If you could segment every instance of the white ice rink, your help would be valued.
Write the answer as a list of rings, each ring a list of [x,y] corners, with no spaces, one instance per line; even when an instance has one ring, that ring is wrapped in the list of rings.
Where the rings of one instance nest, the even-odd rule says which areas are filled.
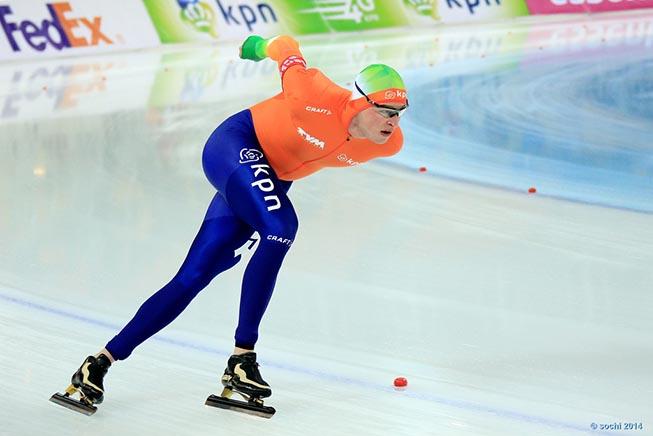
[[[279,91],[279,80],[273,62],[252,63],[238,60],[236,43],[0,65],[0,434],[13,436],[76,435],[408,435],[504,435],[653,434],[653,13],[637,11],[625,14],[514,20],[502,24],[438,27],[418,31],[301,39],[307,61],[344,86],[367,63],[382,62],[397,66],[406,78],[411,108],[402,122],[407,142],[399,156],[355,168],[326,170],[294,184],[289,194],[301,219],[297,239],[285,262],[257,344],[263,377],[271,384],[276,415],[268,420],[203,406],[207,394],[219,392],[219,379],[232,346],[244,262],[215,280],[173,324],[111,368],[105,382],[106,400],[91,418],[49,403],[50,394],[63,389],[85,356],[96,352],[127,322],[142,302],[175,274],[198,228],[214,191],[201,172],[200,155],[205,139],[225,117]],[[642,423],[643,429],[606,432],[591,426],[622,422]],[[406,376],[410,385],[400,392],[391,386],[396,376]]]

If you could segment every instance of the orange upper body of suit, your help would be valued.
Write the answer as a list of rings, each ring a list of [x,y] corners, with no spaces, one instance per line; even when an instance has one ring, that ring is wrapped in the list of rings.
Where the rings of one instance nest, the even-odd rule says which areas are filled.
[[[280,37],[270,42],[267,48],[268,56],[278,62],[282,83],[282,92],[251,107],[251,111],[256,135],[267,158],[279,178],[283,180],[296,180],[307,176],[325,167],[341,167],[354,166],[374,158],[394,155],[401,149],[403,142],[402,131],[397,127],[385,144],[377,144],[371,141],[352,137],[348,130],[351,120],[358,112],[371,106],[365,102],[350,102],[351,91],[337,85],[315,68],[307,68],[296,41],[288,37]]]

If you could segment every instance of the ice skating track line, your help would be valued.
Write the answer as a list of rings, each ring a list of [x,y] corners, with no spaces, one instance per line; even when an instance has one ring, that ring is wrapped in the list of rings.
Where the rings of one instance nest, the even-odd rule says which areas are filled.
[[[427,394],[408,391],[396,392],[393,387],[351,378],[325,372],[311,370],[280,362],[272,362],[264,359],[265,366],[275,368],[297,374],[307,375],[330,382],[339,383],[369,390],[386,392],[394,395],[398,394],[419,400],[463,410],[470,412],[477,412],[484,415],[490,415],[515,421],[559,429],[569,430],[579,433],[586,433],[594,435],[601,434],[610,435],[614,433],[591,430],[589,423],[585,426],[522,413],[506,409],[501,409],[461,400],[452,399],[431,394]],[[96,319],[29,300],[6,294],[0,290],[0,299],[6,304],[24,307],[34,312],[41,312],[75,321],[81,324],[92,325],[114,332],[119,330],[122,326]],[[226,358],[230,355],[229,351],[196,343],[169,338],[164,334],[156,334],[151,339],[177,347],[198,351],[203,353],[216,354]],[[0,313],[5,311],[0,309]]]

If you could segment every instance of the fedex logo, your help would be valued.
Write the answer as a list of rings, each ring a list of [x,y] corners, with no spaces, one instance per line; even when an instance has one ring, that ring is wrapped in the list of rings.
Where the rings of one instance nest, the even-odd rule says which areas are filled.
[[[68,2],[46,4],[51,16],[38,23],[27,20],[12,20],[13,10],[8,6],[0,5],[0,25],[13,51],[19,52],[24,41],[35,50],[43,51],[49,46],[57,50],[67,48],[99,45],[102,41],[106,44],[114,44],[101,30],[102,18],[98,16],[91,18],[77,18],[69,14],[72,10]]]

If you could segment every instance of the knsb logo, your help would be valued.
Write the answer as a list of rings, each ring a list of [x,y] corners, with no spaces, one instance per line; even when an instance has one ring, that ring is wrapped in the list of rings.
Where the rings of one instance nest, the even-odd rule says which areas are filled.
[[[360,162],[356,161],[353,160],[343,153],[342,153],[337,156],[338,161],[345,162],[351,166],[355,166],[360,164]]]
[[[240,158],[239,163],[243,164],[248,163],[259,161],[264,156],[262,152],[256,149],[251,149],[243,148],[240,152]]]
[[[403,99],[407,99],[407,95],[405,91],[400,90],[396,89],[398,90],[387,91],[385,92],[384,97],[385,99],[390,100],[397,98]]]
[[[16,37],[20,34],[27,44],[35,50],[44,51],[49,46],[57,50],[68,48],[91,46],[96,46],[103,42],[109,45],[115,43],[101,31],[102,18],[98,16],[91,18],[78,18],[66,17],[66,14],[72,11],[70,4],[66,2],[46,4],[51,19],[43,19],[40,24],[27,20],[16,22],[11,21],[12,9],[8,6],[0,5],[0,24],[13,51],[20,52],[21,48]],[[87,36],[77,36],[81,32],[85,32]]]

